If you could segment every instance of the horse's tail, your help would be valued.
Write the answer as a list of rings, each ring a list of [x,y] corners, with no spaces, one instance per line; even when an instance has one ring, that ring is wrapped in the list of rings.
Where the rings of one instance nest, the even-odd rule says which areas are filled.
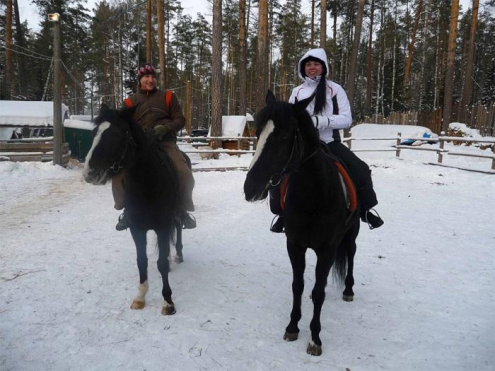
[[[345,281],[346,276],[347,272],[347,261],[348,263],[346,247],[347,245],[345,242],[345,237],[339,244],[336,252],[335,257],[333,268],[333,277],[335,281],[342,285]]]

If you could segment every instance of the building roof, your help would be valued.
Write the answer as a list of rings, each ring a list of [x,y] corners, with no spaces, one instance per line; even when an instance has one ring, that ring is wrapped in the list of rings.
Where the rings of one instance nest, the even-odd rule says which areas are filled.
[[[246,126],[246,116],[222,116],[222,137],[226,137],[230,138],[235,137],[239,137],[243,136],[244,130]],[[211,128],[210,128],[208,136],[211,136]]]
[[[53,126],[53,102],[39,101],[4,101],[0,101],[0,126]],[[68,107],[62,103],[62,118],[64,118],[68,112]]]

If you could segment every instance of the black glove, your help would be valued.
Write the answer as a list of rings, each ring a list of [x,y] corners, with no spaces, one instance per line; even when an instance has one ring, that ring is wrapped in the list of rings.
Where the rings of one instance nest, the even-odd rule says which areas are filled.
[[[170,129],[166,126],[162,125],[158,125],[154,127],[154,129],[157,139],[161,141],[162,140],[167,136],[170,131]]]

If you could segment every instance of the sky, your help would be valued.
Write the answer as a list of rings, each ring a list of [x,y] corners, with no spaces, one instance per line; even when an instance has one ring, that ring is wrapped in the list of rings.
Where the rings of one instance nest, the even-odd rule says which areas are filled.
[[[138,279],[135,248],[129,231],[114,231],[119,212],[113,209],[110,183],[96,187],[81,181],[82,170],[75,166],[66,170],[48,163],[0,163],[0,370],[5,371],[106,371],[110,370],[253,371],[418,371],[492,371],[495,367],[495,295],[494,202],[495,176],[426,164],[436,161],[436,152],[404,150],[397,160],[392,140],[354,141],[354,149],[386,149],[390,152],[358,152],[371,167],[379,204],[376,208],[386,223],[380,229],[370,230],[362,223],[355,262],[355,297],[352,303],[342,301],[342,288],[330,279],[322,312],[323,355],[315,358],[306,354],[312,310],[310,295],[314,284],[315,254],[308,250],[299,340],[289,343],[282,338],[289,319],[292,299],[291,288],[292,273],[285,246],[285,236],[268,231],[272,216],[266,202],[247,203],[243,196],[244,171],[197,171],[202,168],[249,165],[253,155],[233,156],[221,155],[219,160],[204,160],[191,153],[196,184],[194,195],[198,228],[184,232],[184,263],[173,266],[169,277],[177,312],[174,316],[161,316],[161,287],[154,236],[149,233],[149,289],[144,310],[135,311],[128,308],[137,293]],[[354,138],[392,138],[400,131],[405,136],[416,136],[426,129],[412,126],[360,125],[352,129]],[[490,160],[447,156],[444,163],[489,170]],[[456,151],[481,152],[478,148],[461,146]]]
[[[35,6],[31,4],[31,0],[18,0],[20,16],[22,21],[27,19],[29,24],[32,29],[38,29],[37,25],[39,24],[40,17]],[[211,18],[210,4],[205,0],[182,0],[181,4],[184,9],[185,13],[189,14],[194,18],[198,12],[202,13],[207,19]],[[471,7],[472,0],[460,0],[461,7],[465,10]],[[86,8],[92,9],[99,0],[88,0]],[[303,8],[309,8],[310,0],[303,0]],[[479,4],[484,4],[485,0],[481,0]]]

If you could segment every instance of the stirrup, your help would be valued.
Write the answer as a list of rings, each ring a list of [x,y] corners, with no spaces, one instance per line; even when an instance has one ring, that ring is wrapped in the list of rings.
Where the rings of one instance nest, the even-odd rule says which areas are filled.
[[[274,215],[276,216],[272,219],[272,223],[269,230],[275,233],[280,233],[284,232],[284,225],[285,225],[284,221],[284,217],[281,215]],[[275,222],[275,220],[278,216],[278,218]]]
[[[376,210],[372,208],[366,211],[364,220],[368,225],[370,229],[370,230],[378,228],[384,224],[384,222],[381,218],[379,214]],[[371,211],[375,212],[378,215],[374,215]]]
[[[121,231],[125,230],[130,227],[130,225],[127,217],[124,211],[120,216],[119,215],[117,226],[116,224],[116,229],[117,231]]]
[[[190,214],[186,212],[186,213],[182,215],[181,220],[181,222],[183,229],[192,229],[196,228],[197,222],[196,224],[196,219]]]

